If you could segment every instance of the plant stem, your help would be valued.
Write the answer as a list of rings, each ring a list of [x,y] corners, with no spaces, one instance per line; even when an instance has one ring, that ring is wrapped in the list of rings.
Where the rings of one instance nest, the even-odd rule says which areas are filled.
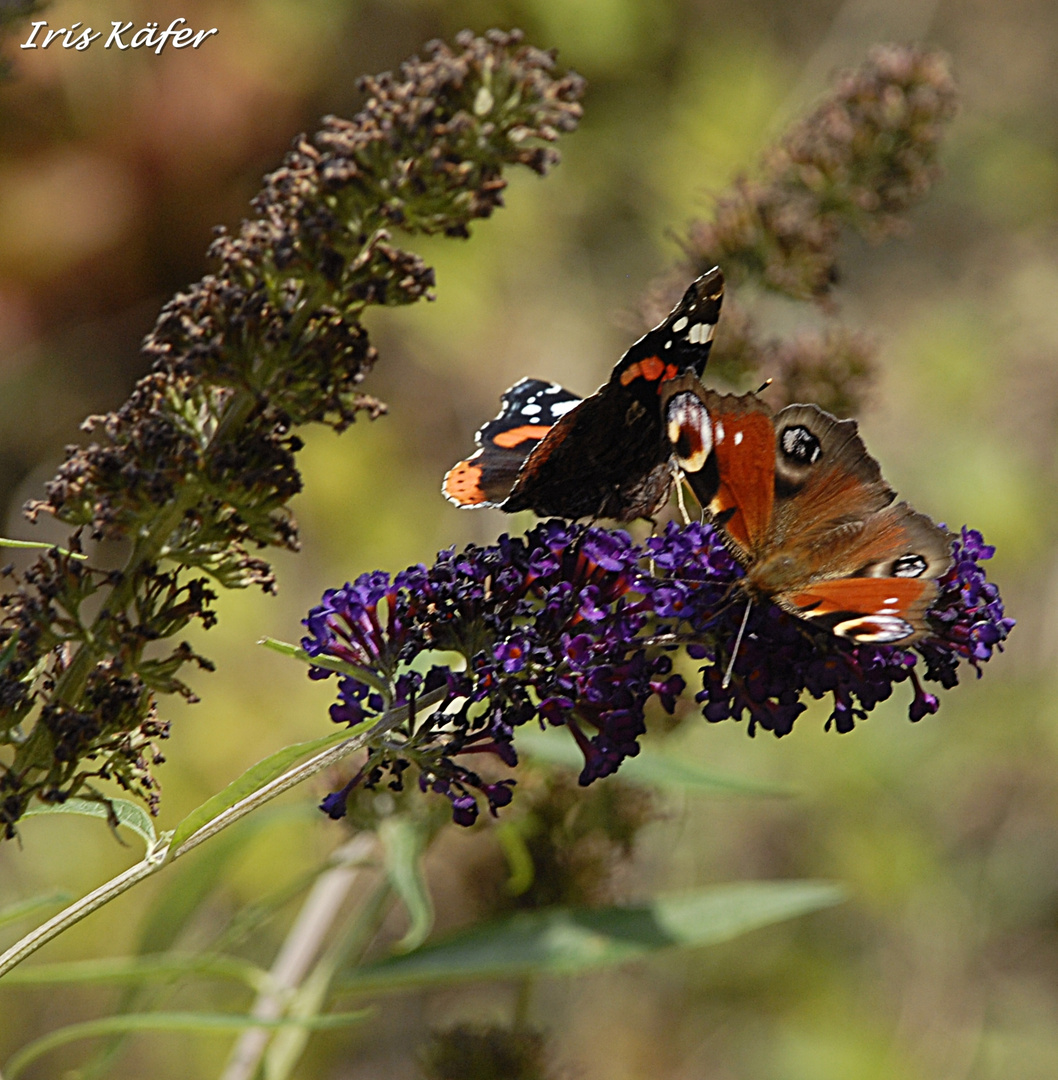
[[[6,973],[46,943],[91,913],[126,891],[143,879],[152,875],[166,863],[164,852],[160,858],[150,851],[144,859],[90,893],[76,901],[54,917],[32,931],[0,956],[0,978]]]
[[[189,476],[177,492],[171,504],[160,512],[147,532],[138,539],[118,583],[101,609],[72,662],[57,682],[56,697],[68,703],[74,702],[82,690],[92,666],[102,654],[97,631],[109,619],[125,610],[134,597],[138,582],[137,571],[145,564],[155,562],[167,542],[179,526],[186,512],[195,505],[201,494],[201,485],[194,476]],[[254,395],[246,390],[235,393],[226,404],[224,412],[203,452],[207,454],[219,444],[229,439],[247,419],[255,403]]]
[[[250,1013],[255,1018],[274,1021],[283,1015],[293,991],[300,986],[339,914],[343,904],[359,874],[358,864],[368,855],[376,840],[372,835],[360,834],[341,847],[332,857],[333,866],[317,879],[283,944],[270,971],[270,985],[259,993]],[[249,1029],[242,1033],[230,1055],[220,1080],[253,1080],[274,1031],[262,1027]]]
[[[148,852],[144,859],[77,901],[32,931],[0,956],[0,978],[42,946],[96,910],[267,802],[364,746],[368,741],[396,723],[406,714],[406,707],[388,713],[372,730],[350,738],[294,767],[225,810],[195,832],[175,850],[169,849],[167,837],[160,838],[158,847]]]

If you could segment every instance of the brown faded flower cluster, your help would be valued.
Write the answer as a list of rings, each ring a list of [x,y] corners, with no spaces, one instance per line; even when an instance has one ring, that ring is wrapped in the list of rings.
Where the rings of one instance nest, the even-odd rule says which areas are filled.
[[[828,298],[836,279],[841,236],[849,228],[874,241],[904,230],[904,215],[927,194],[938,175],[937,151],[946,126],[956,113],[956,89],[947,59],[940,53],[909,46],[886,45],[873,48],[862,66],[837,76],[832,91],[808,117],[796,124],[766,152],[756,173],[739,177],[717,197],[712,218],[691,223],[682,242],[685,258],[676,270],[654,285],[644,305],[644,322],[650,326],[669,310],[684,281],[719,263],[735,296],[725,300],[725,319],[710,362],[714,370],[743,383],[747,374],[776,380],[768,399],[776,405],[795,400],[810,400],[843,415],[857,410],[870,379],[873,351],[869,340],[838,325],[778,342],[767,339],[737,302],[739,284],[751,283],[798,300],[816,300],[829,310]]]
[[[394,73],[362,80],[367,103],[351,121],[330,117],[313,137],[301,137],[252,204],[257,215],[232,236],[221,229],[210,251],[218,269],[166,305],[143,348],[154,366],[119,410],[85,422],[96,441],[74,448],[29,515],[50,513],[76,531],[70,546],[77,550],[82,538],[131,541],[131,557],[121,573],[96,571],[57,551],[39,562],[0,602],[0,745],[11,749],[0,761],[0,835],[10,835],[32,796],[60,802],[78,792],[93,797],[92,778],[109,778],[153,802],[157,795],[150,767],[161,758],[152,742],[166,733],[156,714],[157,693],[190,693],[177,676],[185,662],[206,663],[183,644],[159,646],[194,621],[212,623],[210,580],[225,587],[274,586],[271,567],[250,551],[266,547],[297,548],[297,533],[287,505],[302,483],[294,461],[301,444],[292,428],[313,420],[343,429],[362,410],[376,417],[385,407],[358,389],[376,354],[360,321],[366,305],[404,305],[429,296],[434,273],[419,257],[395,245],[390,230],[466,237],[471,222],[501,206],[505,167],[521,164],[542,175],[558,158],[551,144],[579,122],[582,79],[554,74],[554,56],[523,44],[519,32],[459,35],[454,49],[436,41]]]
[[[842,227],[849,226],[875,240],[902,229],[904,214],[929,191],[937,176],[936,153],[946,123],[955,115],[955,87],[947,62],[939,53],[910,47],[884,46],[873,49],[865,65],[838,76],[833,93],[807,118],[793,127],[765,156],[759,176],[739,178],[718,200],[713,220],[692,225],[687,238],[688,256],[702,269],[720,263],[731,281],[749,274],[767,287],[798,299],[822,298],[835,281],[838,246]]]

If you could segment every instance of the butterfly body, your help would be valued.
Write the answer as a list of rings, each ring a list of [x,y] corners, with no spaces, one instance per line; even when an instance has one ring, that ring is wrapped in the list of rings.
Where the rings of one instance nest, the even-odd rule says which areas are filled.
[[[480,448],[474,456],[458,463],[445,477],[441,491],[461,508],[497,507],[507,512],[529,509],[542,516],[610,518],[623,522],[653,515],[671,492],[670,448],[665,435],[660,402],[661,387],[684,374],[697,378],[705,368],[722,301],[723,276],[716,267],[693,282],[669,317],[631,346],[596,393],[582,400],[554,383],[525,379],[503,394],[501,415],[481,428],[475,438]]]
[[[723,395],[704,389],[696,380],[680,379],[669,383],[663,394],[667,432],[676,457],[700,504],[708,511],[733,555],[745,570],[744,587],[751,597],[771,599],[784,609],[840,636],[866,644],[909,643],[930,633],[924,616],[937,592],[935,582],[950,566],[950,543],[946,532],[896,498],[860,439],[855,421],[838,419],[811,405],[793,405],[775,414],[755,395]]]

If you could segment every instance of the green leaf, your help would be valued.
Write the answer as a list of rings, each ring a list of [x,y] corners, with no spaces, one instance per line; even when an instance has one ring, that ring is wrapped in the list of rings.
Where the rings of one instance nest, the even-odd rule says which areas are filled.
[[[303,648],[268,636],[259,640],[259,644],[289,658],[298,660],[305,664],[342,674],[346,674],[376,689],[388,702],[390,698],[390,688],[385,680],[374,671],[331,656],[321,655],[317,657],[310,656]]]
[[[337,1028],[360,1022],[368,1015],[368,1009],[355,1012],[331,1014],[306,1018],[266,1021],[247,1016],[210,1013],[152,1013],[117,1016],[70,1025],[57,1030],[25,1046],[6,1062],[3,1069],[4,1080],[15,1080],[30,1063],[51,1050],[77,1040],[129,1032],[156,1031],[208,1033],[232,1033],[248,1028],[281,1028],[293,1025],[319,1030]]]
[[[433,925],[434,913],[423,865],[423,857],[427,841],[426,830],[406,817],[394,817],[383,822],[378,833],[383,846],[386,871],[393,888],[406,907],[410,920],[409,929],[396,947],[400,951],[409,951],[418,947],[426,939]]]
[[[186,860],[167,868],[167,885],[154,899],[142,921],[135,950],[140,955],[158,955],[168,952],[196,913],[230,872],[234,861],[259,831],[272,825],[277,815],[277,808],[273,806],[242,820],[231,828],[215,836]],[[289,813],[289,808],[282,808],[280,813]]]
[[[43,908],[69,903],[73,898],[71,894],[64,892],[53,892],[47,894],[43,894],[17,902],[0,909],[0,927],[31,915]]]
[[[6,669],[16,654],[19,638],[19,632],[16,628],[12,633],[8,641],[0,653],[0,674]]]
[[[240,958],[228,956],[163,954],[148,956],[110,958],[40,964],[29,967],[19,967],[5,976],[5,985],[91,984],[134,984],[169,979],[189,974],[236,980],[258,991],[267,985],[268,972]]]
[[[124,799],[111,799],[107,801],[91,800],[80,798],[69,798],[65,802],[44,804],[40,803],[32,805],[24,812],[23,818],[52,814],[76,814],[110,820],[110,810],[112,810],[119,824],[127,827],[142,838],[149,850],[158,842],[153,822],[148,812],[139,804]]]
[[[57,550],[62,554],[83,561],[87,559],[87,555],[70,551],[55,544],[45,542],[23,541],[0,537],[0,548]]]
[[[782,786],[719,773],[704,769],[692,762],[671,755],[644,750],[638,755],[622,762],[618,775],[619,779],[667,790],[686,790],[738,795],[788,797],[796,793],[790,789]],[[541,731],[527,727],[516,732],[516,744],[519,752],[525,751],[530,758],[579,770],[584,767],[583,755],[572,739],[561,737],[564,733],[556,731]]]
[[[443,985],[472,980],[540,974],[568,975],[638,959],[667,948],[694,948],[723,942],[757,928],[842,902],[845,894],[838,885],[815,881],[737,882],[658,898],[647,905],[593,909],[549,909],[522,913],[455,934],[446,940],[404,956],[393,957],[359,969],[343,982],[343,989],[357,992],[400,989],[413,985]]]
[[[176,827],[171,843],[171,850],[175,851],[193,834],[224,811],[284,773],[301,759],[329,748],[370,729],[374,722],[373,718],[351,728],[345,728],[316,739],[289,745],[260,761],[185,817]]]

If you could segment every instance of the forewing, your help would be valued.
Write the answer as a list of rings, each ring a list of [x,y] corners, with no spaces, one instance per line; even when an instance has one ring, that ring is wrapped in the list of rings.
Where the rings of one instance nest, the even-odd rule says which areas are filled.
[[[743,562],[751,561],[770,536],[775,486],[775,443],[771,410],[753,394],[723,395],[705,389],[688,375],[666,386],[663,396],[667,439],[700,505],[709,512],[715,523],[723,528],[735,552]]]
[[[771,542],[774,547],[803,547],[847,531],[892,502],[895,494],[882,477],[878,464],[867,452],[854,421],[838,419],[813,405],[792,405],[775,416],[775,504]]]
[[[646,334],[629,348],[613,370],[609,381],[632,390],[642,389],[641,404],[656,404],[657,387],[663,382],[690,372],[701,378],[710,353],[723,299],[724,279],[719,267],[715,267],[698,278],[689,286],[680,302],[665,320]]]
[[[663,444],[657,404],[650,415],[637,400],[607,384],[557,423],[527,458],[503,510],[511,512],[529,508],[540,516],[583,517],[608,517],[623,521],[652,514],[667,498],[670,482],[657,471],[668,459],[668,447]]]

